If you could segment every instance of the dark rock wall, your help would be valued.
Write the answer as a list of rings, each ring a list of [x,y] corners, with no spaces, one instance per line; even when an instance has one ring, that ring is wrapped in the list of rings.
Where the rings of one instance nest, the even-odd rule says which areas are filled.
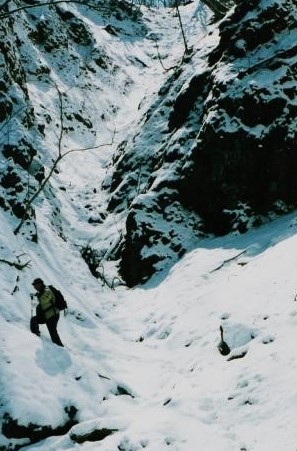
[[[115,170],[111,185],[111,210],[129,208],[126,235],[123,240],[120,268],[120,272],[130,286],[143,281],[158,269],[158,262],[175,261],[187,248],[184,231],[177,226],[176,217],[180,216],[187,226],[186,235],[190,240],[206,234],[225,234],[233,230],[243,232],[297,206],[297,123],[296,119],[297,77],[297,6],[294,0],[281,0],[271,3],[258,0],[250,0],[239,3],[220,25],[220,43],[209,53],[207,66],[204,71],[190,76],[185,80],[188,68],[188,62],[172,74],[160,90],[158,99],[148,111],[139,133],[124,145],[115,160]],[[144,147],[144,143],[150,143],[150,134],[156,133],[159,116],[169,127],[160,131],[161,141]],[[175,215],[168,217],[163,214],[164,206],[159,202],[166,188],[167,202],[175,205]],[[141,168],[142,184],[134,175]],[[190,65],[195,56],[195,49],[189,57]],[[196,219],[188,222],[187,211]],[[168,240],[168,244],[160,249],[157,245]],[[141,163],[138,156],[142,145],[143,151]],[[147,215],[148,204],[155,212]],[[170,231],[175,234],[173,247]]]
[[[37,153],[33,138],[38,132],[36,126],[36,118],[29,97],[26,83],[27,75],[18,49],[22,45],[18,35],[18,28],[13,16],[0,21],[0,72],[1,76],[0,87],[0,128],[1,132],[0,145],[1,166],[0,179],[0,207],[10,212],[18,218],[22,218],[25,211],[25,200],[28,193],[28,171]],[[43,178],[43,168],[39,165],[33,176],[31,187]],[[30,236],[35,237],[35,227],[29,229]]]
[[[220,44],[209,57],[209,62],[212,69],[209,84],[208,96],[204,104],[204,115],[197,144],[192,151],[190,166],[184,172],[179,189],[183,204],[194,208],[203,218],[208,229],[219,234],[226,233],[232,229],[232,210],[237,208],[239,202],[247,203],[255,214],[269,214],[281,200],[288,208],[297,206],[297,154],[296,99],[297,59],[296,30],[296,4],[288,0],[268,5],[262,9],[260,1],[251,1],[239,5],[233,14],[220,25],[221,37]],[[229,66],[227,78],[225,70]]]

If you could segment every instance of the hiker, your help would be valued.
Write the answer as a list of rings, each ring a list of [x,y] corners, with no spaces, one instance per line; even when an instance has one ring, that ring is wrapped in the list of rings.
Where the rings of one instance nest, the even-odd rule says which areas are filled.
[[[39,324],[46,324],[51,338],[52,342],[58,345],[63,347],[61,340],[57,331],[57,325],[59,318],[59,310],[55,306],[55,298],[53,293],[51,289],[45,285],[42,279],[38,278],[33,281],[32,285],[37,291],[36,295],[39,303],[36,308],[36,315],[31,317],[30,326],[31,332],[40,337]]]

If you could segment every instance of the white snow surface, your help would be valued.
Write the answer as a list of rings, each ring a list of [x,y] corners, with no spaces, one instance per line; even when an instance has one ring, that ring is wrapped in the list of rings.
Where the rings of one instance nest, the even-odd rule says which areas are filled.
[[[67,421],[66,410],[73,406],[78,410],[77,423],[66,435],[54,436],[26,447],[26,439],[10,439],[0,435],[0,447],[9,447],[8,443],[24,444],[23,450],[54,451],[70,450],[135,451],[278,451],[297,451],[297,386],[296,382],[297,362],[297,219],[295,213],[276,220],[243,235],[238,234],[192,242],[192,249],[177,264],[155,277],[145,285],[131,289],[118,285],[113,291],[93,277],[81,257],[76,244],[98,239],[98,235],[114,237],[114,230],[96,228],[86,222],[84,202],[96,203],[103,194],[92,195],[93,189],[105,176],[112,149],[108,148],[82,155],[78,153],[62,163],[61,170],[52,183],[67,231],[67,240],[58,237],[51,221],[51,209],[45,197],[37,201],[38,243],[31,243],[21,236],[13,235],[13,220],[0,211],[0,259],[12,262],[31,262],[23,271],[1,262],[0,348],[1,356],[0,381],[0,414],[7,412],[21,424],[50,425],[55,428]],[[29,331],[31,282],[37,276],[61,289],[69,305],[68,313],[60,318],[58,330],[66,348],[61,348],[51,343],[45,326],[41,326],[41,339],[33,335]],[[136,130],[141,113],[137,107],[142,99],[147,105],[165,77],[157,57],[151,58],[147,71],[128,69],[135,88],[121,103],[111,89],[103,103],[120,104],[122,111],[117,117],[120,139]],[[150,19],[158,19],[154,26],[163,37],[162,51],[168,54],[168,62],[183,55],[182,40],[176,17],[170,15],[170,23],[162,13]],[[192,41],[202,39],[204,48],[211,47],[216,39],[216,31],[209,35],[199,4],[192,4],[182,10],[184,15],[198,18],[195,25],[189,21],[187,30]],[[76,443],[70,436],[104,428],[115,430],[102,441]],[[224,337],[232,351],[228,356],[222,356],[218,350],[220,324],[224,330]],[[139,42],[125,51],[148,56],[147,42]],[[44,92],[43,104],[48,109],[56,102],[56,91]],[[42,95],[41,85],[33,84],[29,87],[34,98]],[[80,144],[80,137],[78,132],[67,143],[66,149]],[[112,49],[121,66],[123,51],[122,44]],[[92,92],[93,108],[99,108],[99,101]],[[112,127],[100,133],[108,141]],[[68,196],[57,188],[68,185]],[[106,265],[107,277],[116,273]],[[76,89],[77,103],[84,100]],[[118,393],[118,387],[124,388],[124,394]],[[120,223],[114,223],[114,229],[121,227]],[[202,51],[201,65],[205,64]]]

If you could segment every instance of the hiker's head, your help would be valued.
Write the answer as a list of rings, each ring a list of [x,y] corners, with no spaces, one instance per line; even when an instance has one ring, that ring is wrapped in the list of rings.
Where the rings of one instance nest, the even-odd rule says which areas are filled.
[[[38,291],[42,291],[44,289],[45,285],[42,279],[40,278],[36,278],[32,283],[33,287]]]

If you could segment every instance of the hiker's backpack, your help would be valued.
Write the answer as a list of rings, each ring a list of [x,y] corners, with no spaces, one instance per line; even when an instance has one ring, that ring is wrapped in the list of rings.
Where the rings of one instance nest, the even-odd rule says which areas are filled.
[[[51,285],[49,285],[50,290],[53,292],[55,299],[55,307],[60,310],[64,310],[68,308],[67,303],[63,295],[58,289]]]

